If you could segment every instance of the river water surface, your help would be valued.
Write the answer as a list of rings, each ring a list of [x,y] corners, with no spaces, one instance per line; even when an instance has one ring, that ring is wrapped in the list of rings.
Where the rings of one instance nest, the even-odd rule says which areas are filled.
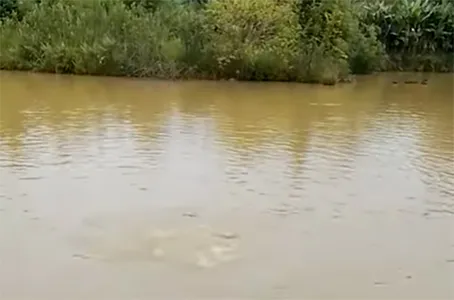
[[[428,85],[391,84],[397,75],[390,74],[358,78],[356,83],[331,87],[281,83],[179,82],[45,75],[1,72],[0,81],[0,299],[17,299],[302,299],[454,299],[454,235],[453,80],[452,75],[430,75]]]

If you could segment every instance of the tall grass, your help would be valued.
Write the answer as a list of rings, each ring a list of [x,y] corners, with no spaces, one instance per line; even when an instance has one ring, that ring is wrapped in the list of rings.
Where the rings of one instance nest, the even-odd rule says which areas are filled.
[[[182,71],[181,58],[183,54],[183,44],[168,22],[164,24],[161,10],[152,14],[148,13],[143,7],[136,6],[129,8],[123,3],[119,1],[96,0],[84,1],[42,0],[39,4],[35,3],[21,21],[14,19],[8,19],[2,25],[0,49],[0,69],[17,69],[64,73],[172,77],[176,76]]]
[[[358,4],[358,0],[82,0],[0,0],[0,69],[13,69],[63,73],[170,78],[234,78],[244,80],[276,80],[333,83],[348,79],[351,74],[368,73],[385,68],[406,68],[413,65],[401,58],[413,58],[425,54],[428,65],[437,70],[451,70],[452,64],[448,57],[452,50],[452,5],[446,1],[429,5],[422,1],[398,0],[399,4]],[[444,57],[436,62],[434,57]]]
[[[388,68],[399,69],[453,71],[454,39],[454,2],[447,0],[402,0],[386,2],[382,0],[368,3],[365,7],[364,12],[365,22],[375,25],[379,33],[379,39],[385,47],[390,59]]]

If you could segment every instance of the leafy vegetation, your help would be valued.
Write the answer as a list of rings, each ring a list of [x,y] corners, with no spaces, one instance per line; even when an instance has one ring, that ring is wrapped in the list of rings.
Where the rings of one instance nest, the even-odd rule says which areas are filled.
[[[454,2],[447,0],[400,0],[387,3],[383,1],[372,2],[365,7],[365,22],[376,26],[379,35],[379,39],[392,59],[390,68],[404,69],[452,71],[453,67],[454,43]]]
[[[15,13],[18,11],[18,5],[17,0],[0,0],[0,19],[4,19],[10,17]]]
[[[171,78],[234,78],[244,80],[273,80],[315,82],[331,84],[348,79],[351,74],[368,73],[385,69],[453,71],[454,7],[449,0],[402,0],[375,2],[363,0],[84,0],[0,0],[0,69],[31,70],[62,73]]]

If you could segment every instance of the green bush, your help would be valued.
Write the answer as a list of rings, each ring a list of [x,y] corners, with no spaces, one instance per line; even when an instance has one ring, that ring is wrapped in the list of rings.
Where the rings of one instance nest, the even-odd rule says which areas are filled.
[[[447,0],[401,0],[376,3],[370,0],[67,0],[0,0],[0,69],[14,69],[64,73],[136,76],[150,76],[164,78],[188,77],[207,78],[235,78],[243,80],[288,80],[331,84],[349,79],[351,74],[360,74],[389,69],[452,71],[454,63],[453,55],[454,27],[454,5]]]
[[[119,1],[110,1],[93,0],[89,2],[79,1],[58,1],[54,4],[48,0],[44,0],[39,4],[35,4],[33,8],[24,18],[21,22],[11,21],[3,25],[0,35],[2,41],[1,45],[0,68],[7,69],[29,69],[50,72],[86,74],[97,74],[143,76],[174,77],[179,69],[177,63],[183,47],[179,39],[171,34],[168,29],[155,15],[147,14],[136,8],[129,9]]]
[[[317,64],[315,64],[315,69],[311,69],[310,72],[322,72],[326,68],[331,69],[332,76],[340,78],[345,78],[350,72],[357,73],[369,73],[376,70],[380,67],[383,53],[380,43],[377,41],[376,34],[373,28],[361,22],[361,15],[352,1],[348,0],[301,0],[299,4],[299,19],[302,29],[301,34],[304,47],[310,48],[305,51],[308,55],[313,55],[316,61],[324,59],[326,67],[322,67],[321,70],[317,70]]]
[[[214,75],[218,77],[232,77],[241,79],[274,80],[288,80],[288,75],[286,71],[291,69],[291,63],[294,57],[298,55],[299,33],[299,26],[297,16],[294,12],[291,2],[283,3],[276,0],[212,0],[205,6],[203,29],[207,44],[207,54],[212,61]]]
[[[165,0],[123,0],[123,3],[129,8],[136,7],[140,7],[146,10],[151,11],[155,11],[159,6],[163,5]]]
[[[0,0],[0,21],[7,18],[11,17],[13,14],[17,14],[18,12],[18,1],[16,0]]]

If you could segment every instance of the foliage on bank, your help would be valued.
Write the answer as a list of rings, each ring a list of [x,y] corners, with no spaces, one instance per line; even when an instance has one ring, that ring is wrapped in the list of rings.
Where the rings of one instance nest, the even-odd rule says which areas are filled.
[[[387,68],[422,71],[452,71],[454,62],[454,2],[450,0],[409,0],[387,1],[369,1],[364,8],[363,14],[365,23],[374,25],[377,29],[379,41],[385,46],[389,57]]]
[[[0,69],[14,69],[66,73],[169,78],[234,78],[244,80],[275,80],[332,83],[348,79],[351,74],[368,73],[386,68],[399,69],[411,69],[421,65],[424,70],[452,71],[453,31],[454,10],[450,2],[442,0],[399,0],[389,4],[360,0],[88,0],[0,0],[1,31],[0,36]]]

